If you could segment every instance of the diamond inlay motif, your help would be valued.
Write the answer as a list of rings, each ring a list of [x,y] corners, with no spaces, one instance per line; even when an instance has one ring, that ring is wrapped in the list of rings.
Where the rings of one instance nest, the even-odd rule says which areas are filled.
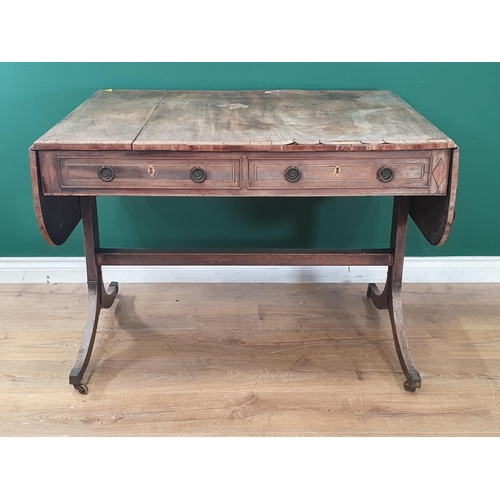
[[[46,161],[47,168],[44,169],[43,176],[43,180],[46,184],[47,190],[51,191],[50,190],[50,189],[53,185],[57,176],[57,171],[55,166],[52,161],[48,161],[47,163]]]
[[[444,164],[444,163],[441,157],[433,171],[433,176],[436,182],[439,188],[446,177],[447,173],[447,169]]]

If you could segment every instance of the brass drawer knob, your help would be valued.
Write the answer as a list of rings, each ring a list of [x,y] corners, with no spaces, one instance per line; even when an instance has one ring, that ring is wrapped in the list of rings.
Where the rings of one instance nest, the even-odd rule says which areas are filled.
[[[384,166],[377,171],[378,179],[382,182],[390,182],[394,177],[394,172],[392,168],[390,167]]]
[[[207,177],[207,173],[206,172],[203,168],[196,166],[191,169],[190,174],[191,179],[195,182],[200,183],[205,181]]]
[[[99,171],[99,176],[103,181],[108,182],[112,181],[115,177],[115,173],[113,168],[106,166],[102,166]]]
[[[301,175],[301,172],[299,168],[295,166],[291,166],[286,169],[285,174],[285,179],[290,182],[296,182],[300,179]]]

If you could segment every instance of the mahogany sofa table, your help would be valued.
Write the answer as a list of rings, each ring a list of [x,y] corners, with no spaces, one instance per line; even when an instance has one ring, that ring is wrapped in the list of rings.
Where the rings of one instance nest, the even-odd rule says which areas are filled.
[[[447,238],[454,218],[459,158],[459,150],[456,144],[399,97],[388,91],[155,91],[121,90],[97,92],[32,145],[30,155],[35,210],[42,234],[50,244],[62,245],[82,218],[88,282],[88,311],[81,347],[68,381],[84,395],[88,389],[82,380],[92,352],[100,310],[112,306],[119,286],[113,281],[105,291],[101,269],[103,265],[377,265],[389,268],[383,292],[370,283],[367,293],[377,308],[389,311],[397,354],[406,378],[404,388],[410,392],[421,386],[421,378],[412,361],[404,328],[401,292],[408,214],[431,245],[442,245]],[[255,196],[275,197],[394,196],[391,240],[388,248],[339,252],[328,250],[251,250],[239,252],[159,251],[100,248],[96,198],[101,195],[122,196]]]

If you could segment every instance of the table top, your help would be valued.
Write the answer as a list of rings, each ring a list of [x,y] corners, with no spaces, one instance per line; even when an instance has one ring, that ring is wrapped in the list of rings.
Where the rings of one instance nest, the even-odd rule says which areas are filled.
[[[398,96],[389,91],[368,90],[364,91],[323,90],[319,91],[293,90],[265,91],[184,91],[136,90],[110,90],[97,92],[34,143],[32,150],[121,150],[264,151],[344,151],[443,149],[456,147],[455,143]]]

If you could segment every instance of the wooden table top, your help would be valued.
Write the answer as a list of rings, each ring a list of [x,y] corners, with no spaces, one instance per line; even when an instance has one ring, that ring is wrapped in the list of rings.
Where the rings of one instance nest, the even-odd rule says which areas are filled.
[[[148,90],[114,90],[97,92],[34,143],[32,150],[170,150],[229,151],[235,150],[254,151],[340,151],[442,149],[456,147],[455,143],[404,101],[390,91],[349,91],[333,90],[311,91],[297,90],[263,91],[170,91]]]

